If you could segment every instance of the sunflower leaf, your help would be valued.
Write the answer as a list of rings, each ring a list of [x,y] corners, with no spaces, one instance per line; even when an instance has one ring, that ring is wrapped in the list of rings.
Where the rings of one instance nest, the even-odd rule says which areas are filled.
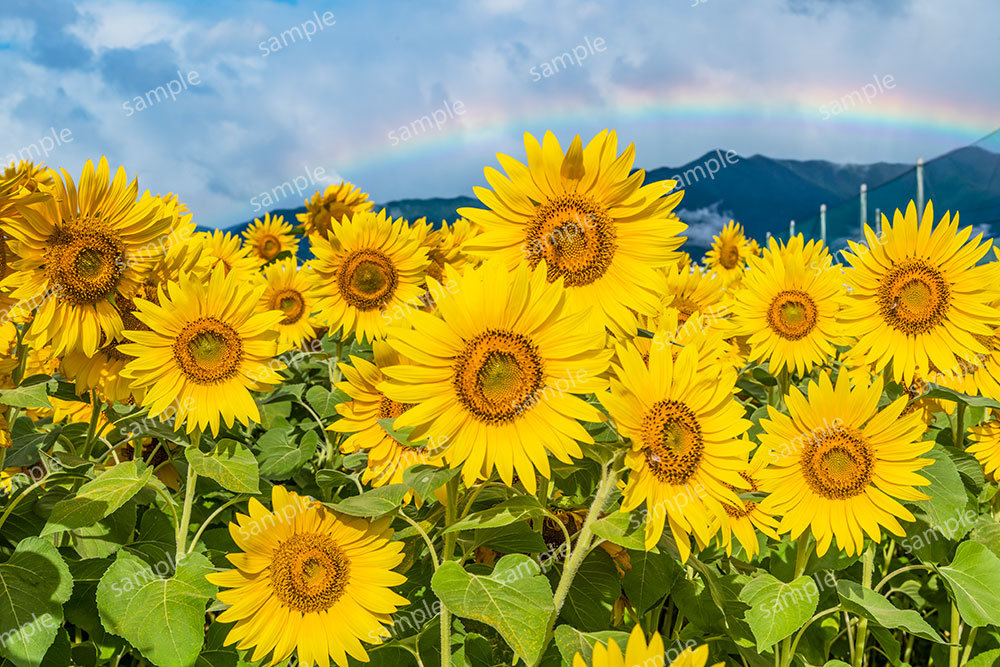
[[[973,627],[981,627],[989,625],[1000,625],[1000,595],[997,591],[997,582],[1000,578],[1000,559],[984,545],[977,542],[964,542],[959,545],[955,556],[950,565],[938,567],[938,571],[946,579],[953,594],[953,598],[964,622]]]
[[[0,390],[0,403],[10,406],[22,408],[52,408],[46,389],[47,385],[43,382],[30,385],[23,385],[12,389]]]
[[[255,494],[259,492],[259,472],[257,460],[245,446],[231,439],[224,439],[219,441],[211,452],[205,453],[194,447],[185,448],[185,457],[196,473],[214,480],[226,489],[238,493],[248,493]]]
[[[551,590],[548,580],[540,574],[540,568],[534,560],[524,555],[506,555],[498,561],[492,573],[487,576],[470,574],[454,561],[444,562],[431,579],[432,589],[444,605],[455,615],[482,622],[496,629],[512,649],[528,664],[534,664],[544,649],[547,620],[554,609]]]
[[[906,632],[937,643],[944,643],[934,630],[917,611],[910,609],[900,609],[896,607],[884,597],[871,589],[849,580],[838,580],[837,589],[842,606],[849,612],[868,619],[887,629],[902,629]]]
[[[444,485],[460,473],[460,468],[449,469],[427,464],[412,465],[403,472],[403,482],[410,486],[418,497],[431,500],[433,492]]]
[[[498,527],[508,525],[512,523],[540,517],[545,515],[545,510],[533,496],[517,496],[501,503],[491,508],[472,513],[445,529],[445,533],[463,530]]]
[[[982,407],[1000,409],[1000,402],[986,397],[975,397],[967,395],[939,385],[932,385],[935,387],[921,396],[919,398],[930,399],[940,399],[963,403],[968,406],[973,407]]]
[[[745,613],[745,618],[756,641],[758,651],[762,652],[772,647],[802,627],[815,612],[819,599],[819,593],[814,581],[809,576],[801,576],[791,582],[783,582],[769,573],[762,573],[746,584],[739,594],[739,599],[751,606]]]
[[[331,508],[341,513],[359,517],[379,517],[394,511],[401,505],[406,494],[410,490],[406,484],[392,484],[373,489],[330,505]]]
[[[92,525],[117,510],[146,486],[152,479],[153,469],[141,461],[125,461],[103,472],[94,479],[84,484],[74,496],[61,500],[55,504],[47,522],[40,534],[41,537],[60,532]]]
[[[609,640],[614,640],[619,647],[623,649],[627,644],[629,635],[625,632],[615,631],[605,631],[590,633],[581,632],[570,625],[563,624],[557,627],[554,633],[554,638],[560,653],[567,664],[572,664],[575,656],[578,652],[587,664],[591,663],[595,643],[607,644]]]

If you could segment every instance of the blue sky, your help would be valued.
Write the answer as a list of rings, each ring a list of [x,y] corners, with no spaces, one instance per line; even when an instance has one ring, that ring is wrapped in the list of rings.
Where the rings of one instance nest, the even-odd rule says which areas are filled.
[[[457,3],[384,1],[361,2],[145,0],[4,0],[0,13],[0,156],[15,153],[67,129],[72,139],[46,151],[45,162],[78,174],[85,159],[105,156],[140,176],[140,186],[155,193],[176,192],[204,226],[224,226],[254,216],[253,198],[298,175],[323,169],[328,179],[348,178],[377,200],[470,194],[497,151],[523,156],[521,133],[553,129],[565,144],[576,132],[588,136],[608,126],[637,145],[637,165],[650,168],[687,162],[714,148],[792,158],[824,158],[843,162],[910,161],[961,146],[1000,126],[1000,90],[996,85],[1000,4],[978,0],[867,0],[638,0],[631,2],[472,0]],[[857,103],[865,84],[889,75],[894,83]],[[832,105],[854,94],[853,106],[830,115]],[[181,89],[156,101],[149,90]],[[303,198],[292,196],[277,205],[298,206]]]

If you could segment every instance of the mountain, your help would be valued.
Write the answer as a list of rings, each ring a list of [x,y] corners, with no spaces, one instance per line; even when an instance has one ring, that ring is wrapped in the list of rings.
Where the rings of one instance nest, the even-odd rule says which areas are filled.
[[[712,237],[730,219],[741,221],[752,237],[763,240],[767,233],[786,236],[790,220],[796,220],[798,230],[809,236],[819,237],[818,211],[821,204],[828,204],[827,236],[831,246],[841,248],[846,238],[858,238],[860,228],[858,194],[861,183],[869,184],[868,221],[873,225],[876,207],[886,212],[905,207],[916,195],[914,165],[895,163],[839,164],[821,160],[787,160],[758,155],[746,157],[716,149],[687,164],[676,167],[660,167],[647,172],[646,181],[676,179],[686,192],[676,214],[689,225],[687,247],[696,256],[710,246]],[[990,236],[990,225],[1000,222],[1000,154],[977,147],[964,147],[925,164],[925,193],[934,204],[938,218],[946,210],[961,211],[963,223],[973,224]],[[455,219],[457,207],[482,205],[474,198],[460,196],[450,198],[404,199],[377,205],[376,210],[385,207],[391,216],[412,219],[424,217],[433,222]],[[295,215],[305,208],[272,210],[294,223]],[[242,231],[247,222],[230,227],[229,231]]]

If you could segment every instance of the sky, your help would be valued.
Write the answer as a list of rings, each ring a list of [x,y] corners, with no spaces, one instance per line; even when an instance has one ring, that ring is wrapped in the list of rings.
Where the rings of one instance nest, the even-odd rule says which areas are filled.
[[[85,161],[106,155],[113,166],[122,165],[154,194],[176,193],[203,226],[224,227],[262,214],[262,208],[297,207],[315,188],[344,178],[362,187],[378,203],[400,198],[470,196],[499,151],[524,160],[523,133],[555,132],[565,148],[577,133],[588,139],[604,128],[617,129],[620,145],[636,142],[636,167],[678,166],[717,148],[746,155],[853,162],[911,162],[965,145],[1000,127],[1000,89],[997,85],[999,3],[983,0],[644,0],[621,1],[466,0],[461,2],[238,0],[2,0],[0,13],[0,156],[35,151],[45,162],[78,176]],[[262,193],[291,192],[273,205],[261,207]]]

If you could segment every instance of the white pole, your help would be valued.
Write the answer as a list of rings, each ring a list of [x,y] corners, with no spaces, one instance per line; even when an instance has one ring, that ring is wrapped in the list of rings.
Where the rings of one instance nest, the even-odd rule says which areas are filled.
[[[876,207],[875,210],[875,230],[877,236],[881,236],[881,213],[880,208]]]
[[[860,189],[860,211],[859,211],[861,235],[862,240],[864,237],[864,229],[867,222],[867,184],[861,184]]]
[[[794,220],[790,220],[789,231],[789,236],[790,238],[794,236],[795,236],[795,222]]]
[[[917,200],[916,204],[918,220],[922,219],[925,204],[924,185],[924,162],[922,157],[917,159],[916,174],[916,188],[917,186],[916,195]]]
[[[820,232],[821,240],[825,246],[826,244],[826,215],[827,207],[825,203],[821,204],[820,211]]]

